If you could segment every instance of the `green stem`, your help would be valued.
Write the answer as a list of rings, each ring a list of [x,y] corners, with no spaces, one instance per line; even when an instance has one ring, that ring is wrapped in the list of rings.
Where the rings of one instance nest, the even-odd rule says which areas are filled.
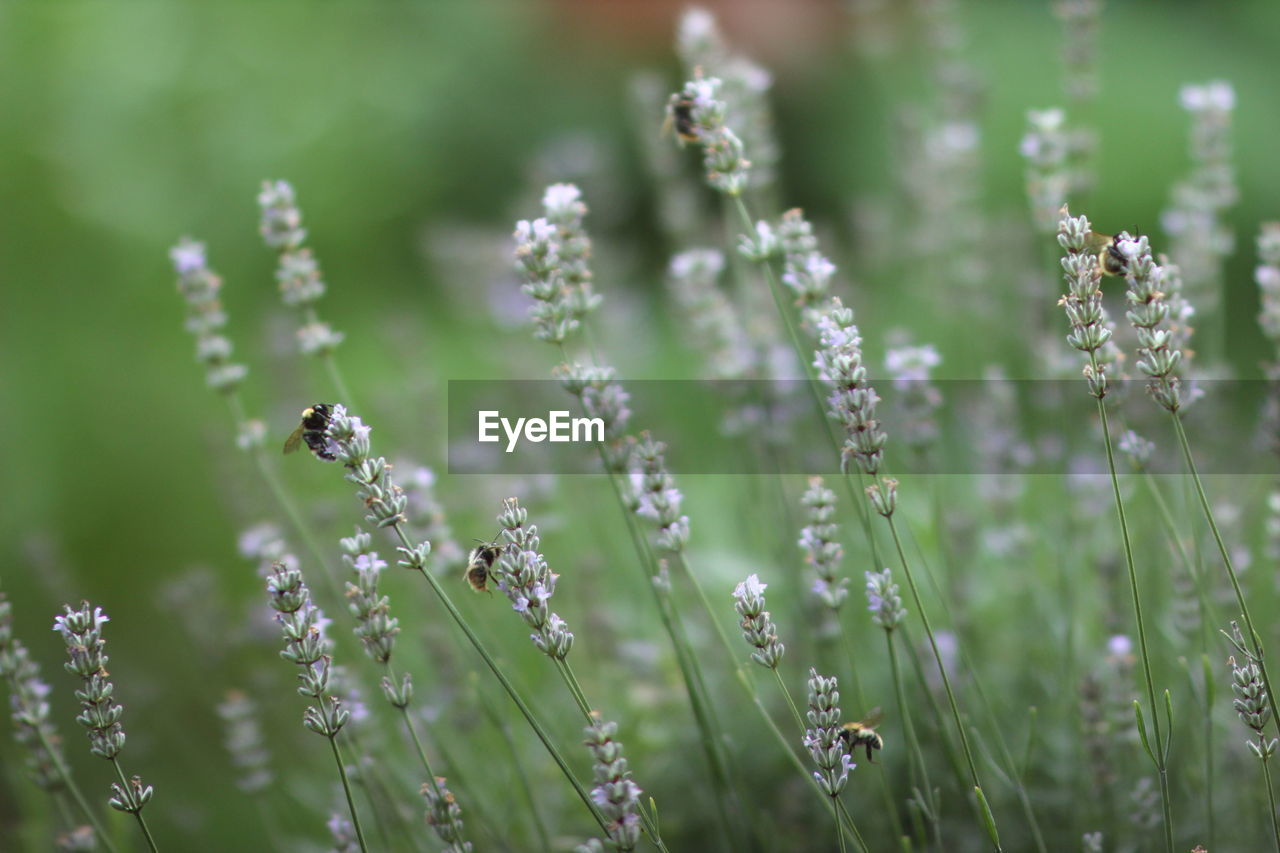
[[[519,755],[519,751],[505,723],[493,708],[491,703],[482,702],[482,707],[492,723],[498,731],[512,757],[512,762],[521,785],[542,850],[546,853],[551,853],[551,844],[548,831],[540,815],[533,794],[533,788]]]
[[[428,783],[431,787],[438,801],[444,802],[445,798],[437,776],[431,768],[426,752],[406,706],[398,706],[401,712],[404,723],[414,745],[428,779]],[[452,809],[444,808],[455,838],[462,838],[462,827],[458,825],[457,817]],[[396,683],[395,675],[388,660],[385,665],[388,677],[392,684]]]
[[[939,810],[934,798],[934,789],[929,779],[927,768],[906,697],[893,639],[893,628],[885,628],[885,634],[887,655],[890,663],[891,678],[909,752],[914,764],[909,766],[910,775],[914,777],[916,790],[920,792],[920,796],[927,798],[927,803],[921,803],[928,806],[928,817],[933,828],[935,839],[941,846],[941,831]]]
[[[1269,814],[1273,831],[1273,836],[1277,852],[1280,853],[1280,820],[1278,820],[1276,802],[1273,785],[1268,763],[1266,759],[1262,759],[1261,762],[1268,796]],[[1266,747],[1266,735],[1259,734],[1260,746]]]
[[[345,796],[352,819],[352,823],[362,853],[367,853],[367,848],[357,809],[355,805],[349,781],[339,747],[336,742],[336,736],[330,736],[328,739],[330,743],[335,762],[337,766]]]
[[[947,698],[953,720],[957,730],[973,787],[978,791],[981,799],[983,790],[965,728],[963,724],[955,695],[941,657],[940,651],[907,559],[891,512],[885,516],[897,554],[923,627],[928,638]],[[992,837],[992,846],[997,851],[1001,850],[999,843]]]
[[[146,822],[142,816],[140,808],[131,812],[135,818],[150,850],[154,853],[158,853],[158,848]],[[126,792],[131,791],[131,783],[127,778],[119,762],[116,758],[111,758],[111,762],[120,780],[120,783]]]
[[[34,731],[43,749],[53,763],[60,779],[93,829],[100,841],[110,853],[116,853],[116,848],[108,836],[74,780],[69,769],[60,755],[55,749],[39,726],[34,726],[30,729]],[[17,687],[11,676],[11,695],[17,695]]]
[[[587,792],[573,774],[567,763],[540,722],[481,642],[435,577],[424,569],[419,570],[449,614],[517,707],[600,827],[608,834],[609,828],[608,823],[595,805]],[[405,533],[401,524],[396,524],[393,529],[406,549],[413,549],[413,544]]]
[[[1234,565],[1220,532],[1206,494],[1194,460],[1180,415],[1174,411],[1171,415],[1188,470],[1191,475],[1197,496],[1228,574],[1242,616],[1249,634],[1249,643],[1252,649],[1254,661],[1258,666],[1266,689],[1273,723],[1280,729],[1280,709],[1271,687],[1260,634],[1255,630]]]
[[[1106,407],[1102,398],[1098,397],[1096,401],[1100,419],[1112,488],[1121,533],[1139,640],[1145,682],[1153,724],[1156,746],[1150,755],[1157,769],[1161,795],[1166,853],[1174,853],[1172,817],[1164,758],[1165,752],[1160,719],[1151,667],[1138,583],[1129,529],[1115,465],[1113,449]],[[1096,353],[1090,352],[1090,358],[1095,374],[1099,373],[1096,360]]]

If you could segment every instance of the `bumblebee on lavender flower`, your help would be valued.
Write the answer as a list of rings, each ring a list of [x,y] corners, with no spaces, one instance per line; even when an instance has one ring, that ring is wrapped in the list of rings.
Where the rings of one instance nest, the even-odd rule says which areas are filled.
[[[850,753],[860,746],[865,748],[867,760],[873,763],[872,750],[879,750],[883,748],[883,739],[875,730],[884,716],[879,707],[873,709],[860,721],[845,723],[839,733]]]
[[[493,565],[501,553],[503,545],[495,541],[481,543],[471,551],[467,565],[464,571],[463,578],[475,592],[489,592],[487,585]]]
[[[304,441],[308,448],[317,458],[327,461],[336,461],[336,455],[332,452],[327,432],[333,411],[333,404],[317,403],[302,412],[300,425],[286,438],[283,449],[283,454],[289,454],[297,450]]]
[[[663,132],[667,133],[673,129],[678,140],[683,144],[694,143],[700,141],[693,115],[694,101],[685,95],[677,94],[672,96],[667,107],[667,116],[663,126]]]
[[[1129,235],[1125,233],[1110,235],[1091,231],[1086,242],[1085,251],[1092,254],[1097,254],[1099,271],[1105,276],[1114,277],[1124,275],[1128,260],[1127,256],[1121,251],[1119,245],[1122,240],[1129,239]]]

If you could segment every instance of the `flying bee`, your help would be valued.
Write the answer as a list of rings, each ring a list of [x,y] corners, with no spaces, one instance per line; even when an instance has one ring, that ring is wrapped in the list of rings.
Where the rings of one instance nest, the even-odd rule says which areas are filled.
[[[663,133],[669,132],[673,129],[678,140],[683,144],[694,143],[699,141],[696,124],[693,115],[694,101],[686,95],[673,95],[667,106],[667,116],[663,126]]]
[[[881,709],[877,707],[873,709],[860,721],[844,723],[840,733],[841,737],[848,748],[851,752],[860,746],[864,747],[868,761],[874,763],[872,756],[872,749],[879,750],[883,748],[883,738],[876,732],[874,727],[879,725],[883,717]]]
[[[471,551],[467,565],[464,571],[463,578],[476,592],[489,592],[487,585],[493,565],[501,553],[503,545],[495,541],[481,543]]]
[[[326,461],[336,461],[336,455],[330,450],[330,441],[327,433],[334,406],[324,403],[317,403],[302,411],[301,420],[297,428],[289,435],[284,444],[283,454],[293,453],[304,442],[315,456]]]

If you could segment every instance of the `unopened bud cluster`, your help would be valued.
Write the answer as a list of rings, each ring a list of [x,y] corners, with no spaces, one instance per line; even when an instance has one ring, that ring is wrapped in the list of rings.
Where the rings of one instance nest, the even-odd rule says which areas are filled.
[[[866,572],[866,595],[873,622],[887,631],[892,631],[904,620],[907,612],[903,606],[897,583],[893,582],[891,569],[886,568],[880,572]]]
[[[299,570],[278,565],[267,580],[268,601],[281,628],[284,641],[281,657],[300,667],[298,693],[316,700],[316,704],[308,707],[304,713],[304,727],[332,739],[336,736],[351,716],[332,693],[330,681],[333,673],[331,641],[326,638],[324,632],[330,622],[312,602],[310,592]]]
[[[185,237],[168,253],[178,277],[177,286],[188,306],[185,327],[196,339],[196,359],[207,368],[206,379],[208,386],[217,391],[227,393],[235,390],[248,373],[247,367],[231,360],[233,348],[231,341],[219,332],[227,324],[227,316],[222,307],[219,295],[223,280],[208,267],[204,244]]]
[[[1266,761],[1275,753],[1280,742],[1266,736],[1266,728],[1271,716],[1269,698],[1259,665],[1246,649],[1243,636],[1237,623],[1231,622],[1231,641],[1243,658],[1243,663],[1239,664],[1234,656],[1228,658],[1228,664],[1232,670],[1233,707],[1244,724],[1256,734],[1257,742],[1249,741],[1250,748],[1260,760]]]
[[[663,549],[675,552],[681,552],[689,540],[690,528],[688,516],[680,514],[683,496],[666,466],[664,455],[666,444],[653,440],[646,431],[632,446],[629,465],[631,484],[636,514],[658,524],[657,543]]]
[[[640,839],[641,825],[639,812],[642,789],[632,780],[622,743],[615,739],[617,723],[600,720],[594,711],[597,721],[584,730],[586,744],[594,759],[593,766],[594,784],[590,797],[606,819],[609,839],[616,850],[627,851],[635,849]]]
[[[55,618],[53,629],[61,635],[67,647],[69,659],[64,665],[65,669],[82,680],[83,687],[74,694],[81,701],[82,711],[75,720],[87,729],[92,753],[114,762],[123,748],[125,736],[121,722],[123,707],[114,701],[114,684],[109,680],[102,628],[109,618],[100,607],[91,608],[89,602],[83,602],[78,610],[64,604],[64,614]],[[153,796],[153,790],[134,775],[126,785],[112,782],[110,805],[117,810],[137,814]]]
[[[1139,346],[1137,368],[1149,378],[1148,391],[1159,405],[1171,412],[1177,412],[1183,402],[1179,366],[1183,355],[1170,322],[1170,306],[1166,296],[1164,270],[1156,264],[1145,235],[1134,239],[1123,233],[1116,239],[1116,247],[1125,260],[1125,276],[1128,283],[1127,300],[1130,307],[1126,313],[1136,332]]]
[[[463,825],[461,809],[452,792],[447,788],[445,777],[435,777],[433,786],[430,782],[422,784],[421,793],[427,804],[426,822],[446,845],[445,850],[449,853],[469,853],[473,849],[471,843],[462,839],[461,834]]]
[[[25,645],[13,635],[12,604],[0,592],[0,676],[8,685],[15,740],[30,752],[26,762],[30,776],[37,786],[48,792],[61,791],[65,784],[57,769],[62,759],[59,736],[50,720],[50,708],[47,698],[52,688],[40,678],[39,666],[31,657]]]
[[[876,418],[876,407],[881,399],[867,380],[867,372],[862,360],[861,339],[851,309],[845,308],[838,298],[831,300],[817,320],[820,347],[816,350],[814,365],[820,378],[831,388],[827,398],[829,416],[843,426],[846,438],[842,447],[841,470],[848,471],[852,462],[866,475],[875,476],[879,471],[886,437]]]
[[[812,774],[824,794],[833,797],[838,796],[847,783],[849,773],[854,766],[842,733],[837,679],[823,677],[810,668],[807,720],[809,724],[805,731],[804,746],[819,769]]]
[[[358,623],[354,630],[370,658],[383,665],[389,663],[400,628],[397,619],[391,616],[388,597],[379,593],[379,580],[387,565],[372,548],[372,537],[366,532],[357,529],[354,536],[340,539],[344,561],[356,576],[356,583],[346,582],[347,607]],[[412,685],[409,673],[404,673],[398,686],[385,675],[380,683],[388,702],[398,708],[406,708],[412,695]]]
[[[751,655],[752,660],[770,669],[777,669],[785,652],[785,645],[778,640],[777,629],[765,607],[764,591],[768,585],[761,582],[756,574],[752,574],[736,586],[733,592],[735,608],[740,618],[740,626],[748,643],[756,649]]]
[[[1071,217],[1064,206],[1058,229],[1058,243],[1067,253],[1061,262],[1069,292],[1060,299],[1071,327],[1067,340],[1070,345],[1091,357],[1084,370],[1090,393],[1101,400],[1108,392],[1107,362],[1102,355],[1102,350],[1112,337],[1112,329],[1103,305],[1100,283],[1102,273],[1096,256],[1087,250],[1091,229],[1087,217]]]

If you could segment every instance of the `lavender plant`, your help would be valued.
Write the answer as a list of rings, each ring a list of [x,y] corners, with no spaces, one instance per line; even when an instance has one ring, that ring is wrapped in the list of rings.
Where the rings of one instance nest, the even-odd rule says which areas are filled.
[[[105,652],[105,641],[102,637],[102,627],[109,619],[100,606],[92,608],[88,602],[83,602],[77,610],[65,604],[63,614],[54,618],[53,630],[59,633],[66,645],[69,659],[64,668],[81,679],[83,688],[76,691],[76,698],[81,702],[82,712],[75,719],[86,729],[92,753],[111,762],[120,782],[111,782],[112,795],[108,802],[112,808],[133,815],[151,851],[158,850],[141,810],[153,798],[153,787],[144,784],[139,776],[127,777],[118,758],[126,739],[122,723],[123,707],[114,700],[114,685],[105,669],[109,659]]]

